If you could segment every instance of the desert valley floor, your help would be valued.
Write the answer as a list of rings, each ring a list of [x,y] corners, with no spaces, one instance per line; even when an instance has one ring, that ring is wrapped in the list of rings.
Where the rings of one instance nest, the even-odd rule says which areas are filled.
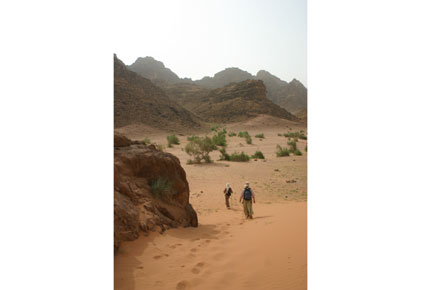
[[[131,125],[115,130],[134,140],[142,140],[147,136],[152,143],[163,144],[166,151],[178,157],[186,173],[190,189],[190,201],[198,215],[199,227],[170,229],[161,234],[153,232],[132,242],[124,242],[115,256],[114,284],[116,290],[149,289],[254,289],[307,289],[307,153],[305,149],[308,141],[300,139],[297,144],[302,156],[277,157],[275,153],[277,144],[287,148],[287,138],[281,134],[301,130],[307,131],[306,125],[267,116],[260,116],[249,121],[225,125],[228,132],[248,131],[252,138],[253,144],[246,144],[245,140],[237,136],[227,138],[227,152],[244,152],[250,156],[258,150],[263,152],[265,159],[251,160],[247,162],[218,161],[220,154],[217,150],[210,153],[213,163],[208,164],[185,164],[189,157],[183,150],[190,134],[178,134],[180,145],[176,145],[172,148],[166,148],[166,137],[169,133],[150,128],[144,125]],[[254,219],[250,220],[245,219],[239,199],[242,188],[247,180],[257,196],[254,206]],[[230,210],[226,209],[223,192],[226,182],[230,183],[233,191]],[[258,139],[253,136],[264,132],[265,139]]]

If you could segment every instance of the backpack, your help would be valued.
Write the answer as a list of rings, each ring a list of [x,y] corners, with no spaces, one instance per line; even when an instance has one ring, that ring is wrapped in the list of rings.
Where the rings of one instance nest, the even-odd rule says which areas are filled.
[[[225,194],[227,195],[231,195],[231,193],[232,189],[230,187],[226,192]]]
[[[252,193],[250,188],[248,187],[244,189],[243,196],[244,196],[244,200],[251,200],[252,198]]]

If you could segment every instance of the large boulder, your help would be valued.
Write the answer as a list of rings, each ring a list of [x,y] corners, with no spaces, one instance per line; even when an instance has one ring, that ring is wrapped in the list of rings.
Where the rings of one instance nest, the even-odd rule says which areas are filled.
[[[115,132],[114,157],[114,245],[116,251],[121,241],[128,241],[137,239],[140,232],[146,233],[157,230],[164,231],[167,227],[189,226],[198,227],[197,215],[189,202],[189,188],[185,172],[181,166],[178,158],[171,154],[160,151],[153,145],[148,145],[138,141],[134,142]]]

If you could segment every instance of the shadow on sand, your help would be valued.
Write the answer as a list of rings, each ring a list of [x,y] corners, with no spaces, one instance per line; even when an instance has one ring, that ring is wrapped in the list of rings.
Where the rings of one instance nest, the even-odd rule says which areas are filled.
[[[274,216],[257,216],[253,217],[253,219],[261,219],[273,217]]]
[[[165,232],[164,235],[170,235],[170,236],[182,239],[192,240],[209,239],[219,239],[220,230],[216,230],[217,226],[212,224],[199,224],[197,228],[179,228],[170,230]]]

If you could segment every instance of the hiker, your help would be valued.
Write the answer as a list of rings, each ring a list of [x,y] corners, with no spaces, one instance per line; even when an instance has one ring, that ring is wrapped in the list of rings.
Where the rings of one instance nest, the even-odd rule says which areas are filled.
[[[225,197],[225,201],[227,209],[230,209],[229,198],[230,200],[231,195],[233,192],[232,188],[231,188],[229,183],[226,183],[226,186],[224,190]]]
[[[243,199],[243,207],[244,213],[246,217],[251,219],[253,218],[252,199],[254,204],[255,202],[255,196],[252,190],[249,186],[249,182],[246,182],[241,196],[240,198],[240,202],[242,202]]]

